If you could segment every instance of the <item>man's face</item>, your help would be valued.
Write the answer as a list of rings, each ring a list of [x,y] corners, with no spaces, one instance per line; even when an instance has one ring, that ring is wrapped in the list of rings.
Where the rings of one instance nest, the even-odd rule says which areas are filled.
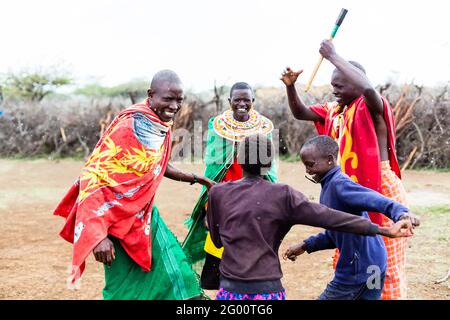
[[[229,102],[233,112],[233,117],[237,120],[242,122],[247,121],[249,117],[248,113],[252,106],[254,99],[251,89],[236,89],[232,91],[231,98],[229,98]]]
[[[180,109],[184,100],[183,91],[181,83],[171,82],[165,81],[158,84],[154,90],[149,89],[148,92],[150,106],[162,121],[167,122],[173,120],[175,115]]]
[[[354,86],[349,83],[343,74],[339,70],[335,70],[332,75],[331,84],[333,88],[333,94],[336,98],[336,100],[340,106],[347,106],[354,100],[359,97],[362,93],[358,92]]]
[[[318,153],[316,146],[311,146],[306,147],[301,150],[300,155],[302,161],[305,166],[306,172],[309,176],[310,175],[315,182],[320,182],[323,177],[333,166],[333,160],[326,156],[321,155],[319,151]]]

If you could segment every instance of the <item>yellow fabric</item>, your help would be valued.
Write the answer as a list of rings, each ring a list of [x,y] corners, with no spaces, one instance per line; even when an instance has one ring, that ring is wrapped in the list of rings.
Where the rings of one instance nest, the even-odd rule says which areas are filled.
[[[212,241],[211,236],[210,238],[210,233],[208,232],[204,248],[205,252],[206,252],[220,259],[222,258],[223,251],[224,249],[223,247],[219,248],[216,247]]]

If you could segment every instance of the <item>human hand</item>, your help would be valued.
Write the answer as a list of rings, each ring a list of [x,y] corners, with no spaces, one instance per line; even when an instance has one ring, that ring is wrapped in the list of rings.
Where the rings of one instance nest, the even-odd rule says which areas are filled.
[[[411,221],[413,228],[420,226],[420,217],[414,214],[410,213],[409,213],[402,216],[401,219],[409,219]]]
[[[334,46],[331,40],[327,39],[325,40],[323,40],[320,47],[319,52],[323,57],[329,60],[332,56],[336,55],[335,47]]]
[[[298,77],[303,71],[304,70],[294,71],[291,68],[287,67],[282,73],[280,80],[287,86],[291,86],[294,85]]]
[[[298,256],[302,254],[306,251],[306,248],[304,247],[304,243],[299,244],[293,245],[288,248],[283,255],[283,259],[285,260],[290,259],[291,261],[295,261],[297,257]]]
[[[216,182],[204,176],[199,176],[197,179],[199,183],[207,188],[208,191],[212,186],[216,184]]]
[[[411,223],[410,219],[402,219],[398,221],[395,224],[390,227],[380,227],[381,234],[385,236],[390,238],[409,237],[413,235],[414,234],[413,229],[412,223]]]
[[[96,261],[106,264],[111,267],[112,263],[112,262],[115,258],[115,253],[114,246],[111,240],[107,238],[105,238],[94,248],[93,253],[95,257]]]

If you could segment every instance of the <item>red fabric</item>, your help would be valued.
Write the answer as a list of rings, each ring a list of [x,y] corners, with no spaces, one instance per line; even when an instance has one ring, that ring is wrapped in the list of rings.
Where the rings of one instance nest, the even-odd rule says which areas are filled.
[[[352,102],[345,112],[344,119],[344,130],[342,139],[340,143],[340,164],[343,172],[347,174],[353,180],[368,188],[372,189],[381,193],[381,161],[376,133],[369,109],[366,106],[363,95]],[[339,132],[336,132],[333,127],[333,122],[339,114],[339,107],[336,103],[330,104],[326,103],[322,105],[314,105],[309,107],[317,114],[325,120],[322,122],[318,121],[314,123],[319,134],[327,135],[335,139],[339,138]],[[399,178],[401,177],[395,150],[395,125],[391,107],[386,99],[382,97],[384,105],[384,119],[387,125],[388,137],[388,151],[390,164],[392,169]],[[382,224],[382,218],[380,213],[368,212],[373,223]]]
[[[134,105],[122,111],[107,128],[82,170],[80,177],[70,189],[53,213],[66,218],[66,223],[60,233],[61,237],[73,244],[72,271],[72,283],[80,277],[85,267],[85,260],[99,242],[109,234],[120,239],[121,244],[131,258],[146,271],[150,271],[151,263],[151,239],[150,235],[151,219],[151,210],[156,190],[164,174],[170,156],[171,142],[171,134],[170,127],[159,149],[149,149],[139,142],[133,129],[133,114],[138,112],[143,114],[154,123],[168,127],[169,125],[161,121],[146,103]]]
[[[236,181],[242,179],[243,175],[242,171],[242,167],[238,164],[237,159],[235,158],[232,164],[227,171],[222,181],[223,182],[232,181]]]

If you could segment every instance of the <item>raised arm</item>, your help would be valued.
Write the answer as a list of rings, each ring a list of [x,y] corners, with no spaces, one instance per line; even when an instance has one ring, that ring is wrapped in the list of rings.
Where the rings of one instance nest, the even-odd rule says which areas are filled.
[[[296,91],[295,87],[295,83],[298,77],[304,70],[297,71],[293,71],[291,68],[287,67],[283,72],[280,80],[286,85],[286,89],[288,98],[288,102],[290,109],[292,113],[295,118],[300,120],[319,121],[323,121],[323,119],[317,114],[308,108],[299,97]]]
[[[319,51],[322,56],[333,64],[345,77],[349,81],[364,95],[366,104],[372,115],[383,115],[383,102],[378,92],[371,84],[364,72],[353,65],[336,53],[334,46],[330,40],[324,40],[321,44]]]

